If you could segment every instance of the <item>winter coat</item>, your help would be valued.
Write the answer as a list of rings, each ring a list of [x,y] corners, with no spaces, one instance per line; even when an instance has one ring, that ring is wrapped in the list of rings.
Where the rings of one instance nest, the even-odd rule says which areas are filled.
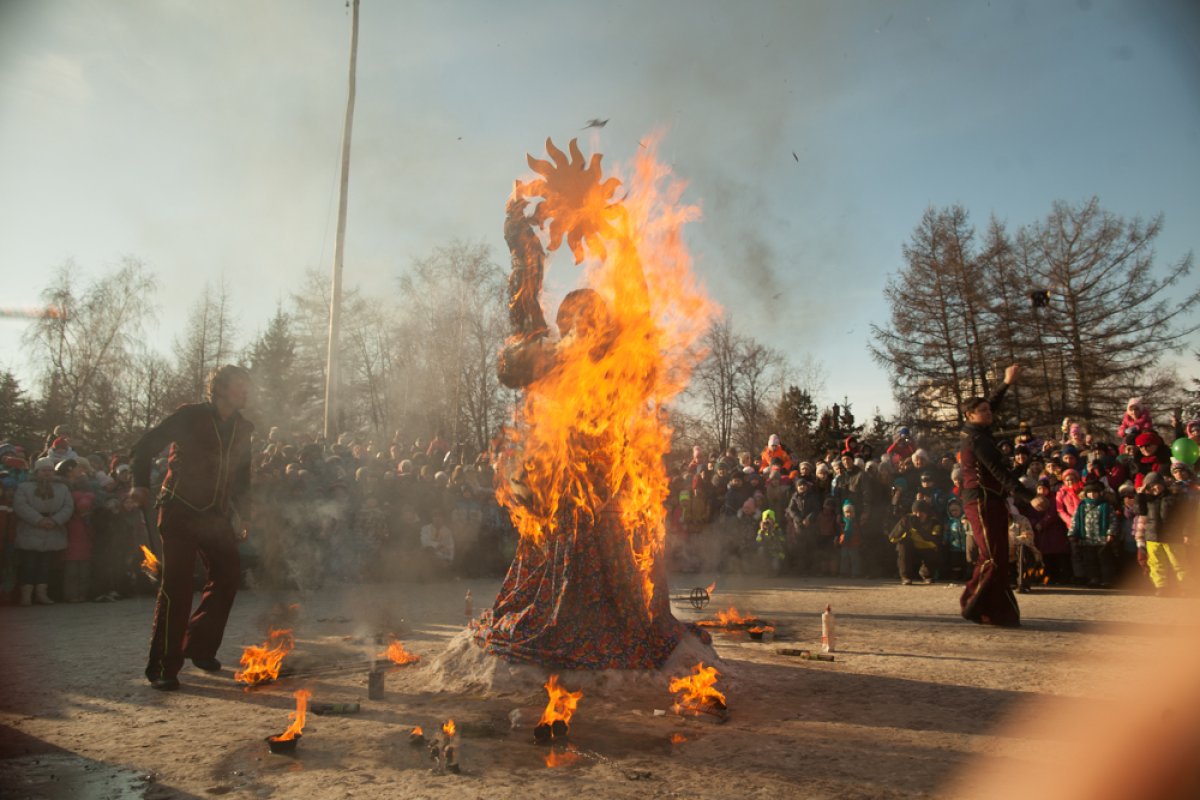
[[[1067,533],[1068,529],[1055,508],[1048,507],[1044,512],[1034,511],[1030,517],[1030,521],[1034,529],[1036,549],[1044,555],[1055,555],[1067,553],[1070,549]]]
[[[900,519],[893,529],[888,540],[895,545],[907,540],[917,549],[926,550],[936,550],[942,537],[941,525],[930,516],[923,520],[916,514],[909,514]]]
[[[1081,502],[1081,492],[1063,485],[1056,494],[1056,508],[1059,516],[1068,528],[1072,525],[1075,513]],[[1081,490],[1083,485],[1080,481],[1075,484]]]
[[[1086,498],[1077,507],[1073,516],[1069,537],[1077,540],[1086,545],[1104,545],[1108,536],[1115,535],[1115,514],[1108,502],[1102,499],[1094,501]]]
[[[44,498],[37,495],[38,481],[32,480],[18,485],[14,498],[13,506],[18,519],[16,549],[45,552],[65,550],[67,543],[66,524],[71,517],[74,507],[70,490],[65,484],[54,480],[48,484],[52,489],[52,497]],[[56,525],[51,528],[40,528],[37,523],[48,516]]]
[[[91,561],[93,553],[93,530],[90,516],[97,495],[91,491],[76,490],[71,493],[74,506],[73,514],[67,524],[68,541],[65,556],[66,561]]]

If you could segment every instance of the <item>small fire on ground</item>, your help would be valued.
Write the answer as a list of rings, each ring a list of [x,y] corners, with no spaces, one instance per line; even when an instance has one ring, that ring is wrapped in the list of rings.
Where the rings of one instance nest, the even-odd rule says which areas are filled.
[[[277,679],[285,656],[294,649],[294,639],[292,629],[282,629],[269,631],[268,640],[260,646],[249,646],[245,648],[240,660],[241,670],[235,672],[234,679],[252,686]]]
[[[707,667],[701,662],[694,666],[690,675],[672,679],[669,685],[669,691],[676,695],[675,702],[672,706],[672,711],[679,715],[698,715],[704,713],[724,717],[726,712],[726,696],[714,686],[720,674],[715,667]]]
[[[700,627],[723,628],[747,628],[762,623],[760,619],[749,616],[743,616],[736,608],[731,606],[727,611],[717,611],[715,620],[702,620],[697,623]]]
[[[289,715],[289,719],[294,720],[285,732],[278,736],[270,737],[274,741],[285,741],[290,740],[301,734],[305,724],[307,704],[312,695],[311,690],[301,689],[294,693],[296,700],[296,710]]]
[[[539,741],[547,741],[551,738],[562,739],[568,735],[570,722],[583,695],[582,690],[573,693],[561,686],[557,675],[550,675],[544,686],[548,695],[548,702],[535,729],[535,738]]]
[[[386,650],[382,653],[377,654],[376,658],[381,660],[385,658],[397,665],[405,665],[418,662],[420,658],[418,655],[408,652],[399,640],[393,639]]]
[[[442,725],[442,732],[448,737],[452,737],[456,735],[456,727],[454,721],[451,719]]]

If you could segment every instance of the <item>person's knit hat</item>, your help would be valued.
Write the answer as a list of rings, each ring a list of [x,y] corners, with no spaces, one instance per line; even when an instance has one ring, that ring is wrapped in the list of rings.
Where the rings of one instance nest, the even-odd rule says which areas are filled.
[[[45,469],[53,470],[55,467],[55,462],[52,458],[44,457],[37,460],[34,465],[34,471]]]
[[[1130,496],[1136,494],[1136,488],[1133,482],[1127,481],[1122,483],[1118,489],[1118,493],[1123,496]]]
[[[1151,431],[1148,431],[1138,434],[1134,442],[1138,447],[1150,445],[1156,445],[1161,444],[1161,440],[1155,432]]]
[[[1148,489],[1157,484],[1163,484],[1163,477],[1157,472],[1150,472],[1144,475],[1139,475],[1142,489]]]
[[[1185,431],[1189,432],[1194,429],[1200,429],[1200,418],[1196,418],[1191,420],[1186,423]]]
[[[768,441],[768,446],[773,447],[781,445],[781,440],[778,434],[771,434]]]
[[[1101,493],[1105,492],[1103,484],[1095,480],[1088,480],[1084,487],[1084,493],[1096,492]]]
[[[1061,455],[1063,456],[1070,455],[1078,459],[1079,454],[1078,449],[1074,445],[1068,444],[1063,446],[1061,450]]]
[[[898,436],[903,437],[910,437],[910,431],[908,427],[900,427],[898,431]]]
[[[52,445],[52,449],[61,449],[69,447],[69,440],[65,437],[58,437],[53,440]]]
[[[1185,462],[1178,459],[1172,459],[1171,470],[1173,472],[1180,470],[1187,472],[1188,474],[1192,474],[1193,470],[1191,466]]]
[[[1076,479],[1080,479],[1080,472],[1075,469],[1067,469],[1062,472],[1062,477],[1064,481],[1069,477],[1072,477]]]

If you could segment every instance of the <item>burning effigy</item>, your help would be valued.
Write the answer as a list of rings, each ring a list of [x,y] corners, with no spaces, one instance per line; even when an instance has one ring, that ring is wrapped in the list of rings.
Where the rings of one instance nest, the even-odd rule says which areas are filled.
[[[482,615],[475,634],[492,654],[557,669],[655,669],[663,665],[682,638],[686,627],[671,612],[663,562],[668,481],[663,464],[672,437],[664,407],[685,387],[699,355],[699,341],[717,310],[695,283],[681,230],[699,211],[680,202],[683,188],[653,156],[653,142],[641,154],[627,183],[602,175],[599,153],[586,160],[574,139],[565,153],[547,139],[548,161],[527,157],[536,179],[516,182],[506,208],[505,238],[513,258],[509,284],[511,334],[500,357],[500,380],[526,393],[504,435],[496,493],[521,535],[517,552],[493,607]],[[546,320],[540,298],[548,253],[565,243],[584,270],[582,287],[568,293],[556,313],[554,334]]]

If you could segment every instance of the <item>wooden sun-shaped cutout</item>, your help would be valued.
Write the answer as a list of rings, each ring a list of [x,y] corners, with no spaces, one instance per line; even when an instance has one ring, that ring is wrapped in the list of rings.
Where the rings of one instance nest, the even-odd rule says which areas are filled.
[[[518,184],[517,189],[523,197],[542,197],[531,216],[531,221],[541,229],[549,219],[549,250],[556,250],[561,244],[564,236],[577,264],[584,260],[585,250],[603,260],[607,254],[603,239],[616,235],[612,225],[621,212],[621,204],[611,199],[620,182],[616,177],[602,181],[601,154],[594,154],[586,165],[575,138],[569,142],[570,159],[547,138],[546,149],[554,163],[527,156],[528,164],[541,178]]]

